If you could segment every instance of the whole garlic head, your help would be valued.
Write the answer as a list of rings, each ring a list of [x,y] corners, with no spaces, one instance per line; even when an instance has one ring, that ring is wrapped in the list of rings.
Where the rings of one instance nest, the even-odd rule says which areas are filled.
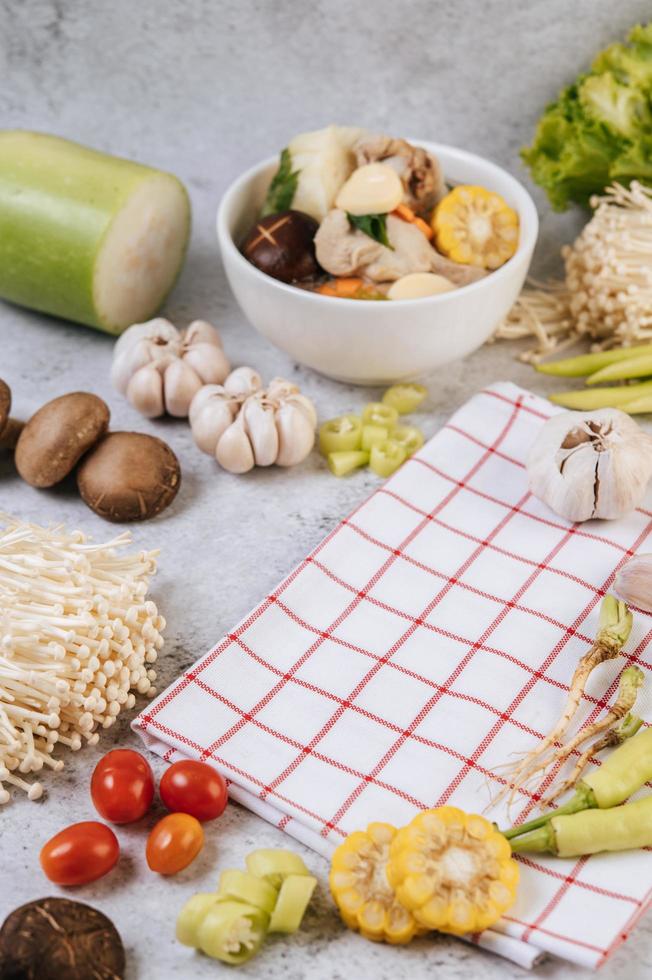
[[[314,406],[308,398],[301,394],[297,386],[283,379],[275,378],[265,390],[258,374],[250,368],[242,367],[233,371],[222,385],[206,386],[196,394],[190,407],[189,416],[194,441],[201,450],[215,457],[222,467],[233,473],[244,473],[255,466],[292,466],[302,461],[310,452],[314,444],[317,418]]]
[[[641,430],[629,415],[617,409],[606,408],[588,412],[563,412],[554,416],[544,424],[530,452],[527,467],[531,491],[557,514],[573,522],[582,522],[593,518],[616,519],[628,513],[641,503],[652,473],[652,437]]]
[[[180,332],[165,318],[156,318],[143,324],[135,324],[127,329],[117,341],[114,350],[111,378],[114,387],[123,394],[137,410],[147,417],[157,417],[166,413],[178,417],[186,417],[193,398],[203,385],[222,383],[230,372],[230,365],[222,347],[221,340],[216,329],[206,321],[196,320],[184,331]]]

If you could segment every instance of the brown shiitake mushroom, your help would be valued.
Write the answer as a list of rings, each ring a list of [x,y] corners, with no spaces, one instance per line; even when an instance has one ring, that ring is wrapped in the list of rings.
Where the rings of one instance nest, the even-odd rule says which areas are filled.
[[[11,912],[0,929],[0,977],[18,980],[86,980],[92,977],[98,980],[123,980],[125,968],[125,952],[120,936],[110,919],[99,911],[86,904],[63,898],[44,898],[24,905]]]
[[[10,450],[14,450],[21,432],[24,424],[18,420],[10,417],[10,413],[12,400],[10,387],[0,378],[0,450],[6,449]]]
[[[15,452],[15,463],[21,477],[32,486],[42,488],[51,487],[63,480],[73,469],[81,457],[98,441],[108,428],[110,414],[108,406],[101,398],[86,392],[74,392],[54,399],[44,405],[29,419],[19,436]]]
[[[309,215],[303,212],[294,210],[286,210],[260,219],[253,225],[242,246],[243,255],[254,265],[263,272],[274,278],[287,283],[302,282],[313,279],[321,273],[315,254],[314,238],[319,228],[318,223]]]
[[[118,431],[107,434],[86,456],[77,470],[77,484],[82,499],[98,515],[112,522],[123,522],[143,520],[153,517],[165,509],[177,495],[181,480],[181,473],[178,459],[168,445],[159,438],[142,433]]]

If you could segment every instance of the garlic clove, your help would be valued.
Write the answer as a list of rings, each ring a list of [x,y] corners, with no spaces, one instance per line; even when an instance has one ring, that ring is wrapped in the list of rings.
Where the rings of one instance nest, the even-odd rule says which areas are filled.
[[[230,371],[230,363],[221,347],[202,341],[193,344],[183,355],[183,361],[193,369],[204,384],[221,384],[227,377]]]
[[[276,461],[279,448],[279,436],[274,417],[274,407],[258,395],[249,397],[244,403],[241,410],[241,416],[253,450],[256,466],[270,466]]]
[[[403,201],[404,189],[400,178],[394,169],[388,164],[376,162],[358,167],[340,189],[335,201],[335,207],[357,216],[392,212]]]
[[[316,410],[312,401],[305,395],[299,393],[297,394],[293,394],[285,399],[286,404],[294,405],[302,410],[310,422],[313,428],[316,428],[318,420]]]
[[[194,442],[200,450],[210,455],[215,456],[217,445],[223,434],[233,422],[233,413],[230,402],[224,399],[213,399],[195,414],[191,425],[191,429]]]
[[[237,397],[245,398],[262,389],[262,379],[258,372],[249,367],[243,366],[233,370],[224,381],[224,386],[228,393]]]
[[[222,342],[219,333],[215,327],[207,321],[199,320],[194,320],[187,328],[183,336],[183,340],[187,346],[203,343],[207,343],[218,348],[222,349]]]
[[[279,439],[279,449],[276,461],[277,465],[289,467],[297,464],[307,457],[312,449],[315,441],[315,429],[303,410],[299,406],[284,402],[276,411],[275,418]]]
[[[126,329],[117,340],[113,350],[114,357],[116,357],[132,346],[139,340],[143,339],[168,343],[172,343],[180,340],[180,333],[169,320],[159,317],[143,323],[134,324]]]
[[[202,412],[205,406],[215,400],[223,400],[229,402],[233,401],[232,396],[228,395],[223,385],[213,384],[209,384],[202,387],[193,398],[189,410],[189,420],[191,425],[196,417]]]
[[[180,359],[176,359],[165,368],[163,379],[165,406],[167,413],[175,417],[187,417],[192,399],[202,386],[202,382],[192,367]]]
[[[159,417],[165,413],[165,407],[163,395],[163,380],[159,371],[155,365],[147,364],[133,374],[127,386],[125,394],[128,400],[136,410],[146,417],[151,418]]]
[[[283,399],[291,395],[297,394],[301,391],[297,385],[281,377],[275,377],[269,384],[266,390],[267,396],[271,399]]]
[[[232,473],[239,474],[247,472],[253,468],[255,460],[252,447],[245,431],[242,417],[241,415],[226,429],[217,443],[215,454],[216,460],[223,468]]]
[[[616,574],[613,585],[613,591],[628,604],[652,613],[652,554],[641,554],[632,556]]]
[[[141,337],[132,345],[124,348],[114,356],[111,369],[111,383],[116,390],[125,395],[130,380],[133,374],[152,360],[150,344],[147,338]]]

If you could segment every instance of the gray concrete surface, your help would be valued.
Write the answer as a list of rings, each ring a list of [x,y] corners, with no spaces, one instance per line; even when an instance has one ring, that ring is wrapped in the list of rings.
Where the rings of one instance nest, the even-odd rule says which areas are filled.
[[[538,0],[526,4],[500,0],[333,2],[157,0],[0,0],[0,126],[43,129],[174,171],[189,185],[194,209],[194,231],[187,265],[165,312],[178,323],[202,316],[218,324],[232,361],[298,379],[325,417],[358,407],[371,393],[334,384],[300,368],[257,336],[239,314],[224,279],[213,233],[215,208],[223,189],[240,171],[283,146],[294,133],[338,121],[444,141],[487,155],[526,179],[517,156],[545,103],[590,60],[592,53],[652,12],[645,0]],[[162,548],[154,595],[168,621],[167,642],[159,667],[161,686],[170,682],[281,578],[375,483],[368,474],[341,481],[331,478],[316,455],[291,472],[258,472],[242,479],[218,471],[209,459],[195,451],[183,422],[145,422],[109,388],[110,338],[0,304],[0,373],[14,388],[16,413],[26,416],[48,398],[78,388],[92,389],[110,402],[115,426],[153,431],[168,439],[182,460],[185,483],[174,507],[158,520],[133,529],[137,546]],[[160,880],[146,872],[142,827],[121,831],[125,857],[118,871],[78,894],[113,917],[127,944],[130,980],[226,976],[226,967],[192,956],[173,941],[171,924],[185,896],[213,885],[219,867],[239,865],[253,846],[283,846],[284,835],[234,804],[219,823],[210,828],[207,847],[194,866],[174,879]],[[371,945],[341,927],[326,896],[324,863],[305,852],[320,878],[319,898],[299,936],[273,942],[240,974],[259,978],[380,980],[471,977],[483,980],[522,976],[520,969],[442,935],[400,950]],[[0,812],[0,919],[17,904],[56,891],[41,875],[36,857],[42,842],[68,822],[94,816],[88,793],[89,772],[100,753],[115,744],[138,746],[124,717],[99,746],[68,758],[66,772],[48,782],[48,799],[37,805],[18,797]],[[506,378],[543,392],[547,384],[515,360],[512,348],[496,344],[430,379],[430,398],[420,422],[432,434],[449,413],[486,381]],[[0,508],[39,522],[62,520],[100,537],[112,531],[67,489],[39,493],[20,482],[7,463],[0,463]],[[600,974],[606,980],[641,980],[652,973],[652,920],[648,917]],[[553,269],[559,244],[572,235],[578,216],[553,216],[537,193],[543,223],[536,270]],[[537,973],[547,980],[581,977],[584,971],[550,960]]]

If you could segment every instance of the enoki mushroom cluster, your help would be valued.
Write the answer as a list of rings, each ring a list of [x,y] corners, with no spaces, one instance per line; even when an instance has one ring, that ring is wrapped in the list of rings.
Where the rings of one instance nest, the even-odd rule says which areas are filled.
[[[122,709],[134,707],[136,694],[153,697],[156,674],[152,667],[162,646],[165,621],[147,595],[150,579],[156,570],[156,552],[123,553],[131,538],[127,531],[104,544],[93,543],[81,532],[68,532],[61,526],[45,528],[0,514],[0,803],[6,803],[10,796],[6,785],[22,788],[31,799],[38,799],[43,791],[40,783],[22,778],[47,766],[56,771],[63,769],[63,761],[53,755],[58,744],[77,751],[85,741],[93,744],[99,739],[98,729],[111,727]]]
[[[505,320],[498,328],[496,337],[510,339],[534,335],[537,347],[523,355],[524,360],[537,360],[546,354],[563,349],[583,337],[590,339],[596,349],[624,346],[652,337],[652,189],[633,180],[629,188],[616,184],[607,188],[603,196],[592,198],[593,216],[574,243],[561,249],[565,265],[565,281],[546,287],[524,290]]]

